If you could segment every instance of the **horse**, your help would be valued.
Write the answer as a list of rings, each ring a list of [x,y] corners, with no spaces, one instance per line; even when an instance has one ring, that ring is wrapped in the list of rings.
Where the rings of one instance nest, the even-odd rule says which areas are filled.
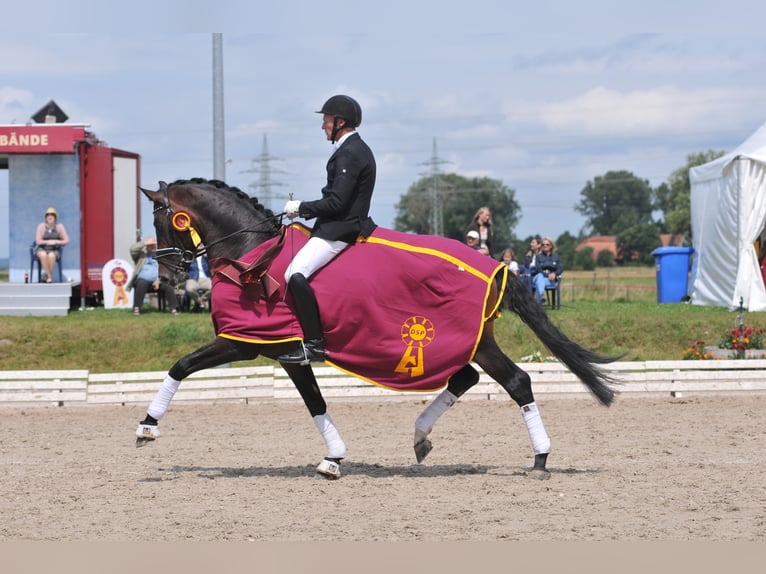
[[[504,354],[494,338],[493,327],[503,295],[508,309],[519,317],[560,361],[573,372],[604,407],[612,404],[619,383],[604,366],[621,357],[602,356],[573,342],[551,322],[544,308],[515,274],[509,274],[505,266],[455,240],[429,236],[404,234],[380,228],[382,236],[353,244],[311,279],[313,283],[334,278],[344,257],[357,266],[376,242],[379,249],[398,248],[420,258],[417,265],[387,263],[387,252],[374,256],[380,273],[374,284],[384,295],[374,298],[362,293],[349,302],[357,284],[354,274],[344,278],[342,287],[333,287],[333,300],[348,304],[341,317],[332,317],[331,304],[318,296],[328,354],[327,362],[336,367],[344,355],[351,366],[338,366],[371,382],[395,390],[443,390],[430,401],[416,419],[413,446],[417,463],[422,463],[434,447],[430,437],[436,421],[480,379],[473,362],[502,387],[519,407],[531,441],[535,460],[527,475],[541,480],[551,477],[546,465],[551,445],[534,398],[530,376]],[[181,382],[194,372],[232,362],[252,360],[261,355],[274,359],[295,349],[302,339],[301,330],[277,334],[276,323],[297,325],[290,296],[272,270],[280,256],[288,259],[295,250],[295,236],[302,237],[300,224],[282,225],[283,214],[276,214],[240,190],[221,181],[198,178],[159,184],[159,190],[139,189],[152,203],[161,274],[172,279],[184,274],[198,254],[206,253],[213,272],[212,315],[216,336],[208,343],[176,361],[169,370],[136,431],[136,446],[145,446],[160,437],[159,424]],[[316,476],[338,480],[347,448],[332,420],[310,364],[281,364],[297,389],[327,447],[327,453],[316,468]],[[379,362],[378,351],[360,347],[359,326],[377,314],[389,321],[388,315],[407,317],[401,328],[401,341],[407,349],[397,365],[386,359],[386,373],[372,372]],[[450,311],[450,317],[436,326],[417,308],[427,291]],[[429,272],[429,278],[417,274],[426,259],[437,259],[439,265],[448,267],[446,284],[418,288],[440,272]],[[387,291],[401,274],[415,299],[414,308]],[[478,282],[481,296],[477,302],[471,302],[464,291],[457,293],[451,286],[464,280]],[[246,323],[247,335],[232,334],[226,325],[235,316]],[[448,357],[434,360],[435,339],[449,340]],[[384,333],[374,330],[365,334],[366,341],[384,348]],[[426,355],[432,365],[441,367],[436,377],[427,380]],[[400,385],[384,377],[388,371],[406,381]],[[369,362],[355,370],[356,359],[364,357]],[[257,337],[249,334],[253,327],[259,331]],[[458,323],[464,316],[470,327]],[[442,257],[441,249],[453,252]]]

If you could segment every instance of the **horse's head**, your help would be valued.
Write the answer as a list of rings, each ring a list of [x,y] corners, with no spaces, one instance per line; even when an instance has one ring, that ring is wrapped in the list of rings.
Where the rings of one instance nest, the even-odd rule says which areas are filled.
[[[174,284],[180,283],[188,272],[196,254],[197,249],[189,231],[175,228],[173,219],[175,215],[176,226],[183,224],[186,212],[174,212],[169,201],[168,184],[160,180],[160,188],[157,192],[139,187],[146,197],[151,200],[153,204],[154,224],[157,241],[157,258],[160,263],[160,275]]]
[[[236,259],[265,240],[279,233],[280,223],[273,213],[235,187],[231,187],[220,181],[196,178],[191,180],[179,180],[170,184],[159,182],[160,188],[157,192],[138,187],[153,204],[154,224],[158,245],[157,256],[164,270],[163,276],[172,280],[174,274],[187,272],[196,255],[206,253],[211,260],[220,257]]]

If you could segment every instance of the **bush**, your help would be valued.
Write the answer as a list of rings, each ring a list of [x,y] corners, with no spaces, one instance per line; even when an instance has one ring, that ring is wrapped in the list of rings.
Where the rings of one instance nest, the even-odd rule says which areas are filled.
[[[615,257],[613,253],[609,250],[602,250],[598,252],[596,263],[597,267],[610,267],[614,266],[615,261]]]

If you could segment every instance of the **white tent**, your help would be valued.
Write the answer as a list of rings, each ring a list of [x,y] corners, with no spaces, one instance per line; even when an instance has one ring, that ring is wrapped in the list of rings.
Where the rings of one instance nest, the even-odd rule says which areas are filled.
[[[766,293],[754,244],[761,237],[766,221],[766,122],[752,136],[731,152],[709,163],[690,169],[691,197],[691,225],[695,257],[692,270],[691,300],[695,305],[739,308],[741,298],[745,308],[751,311],[766,311]]]

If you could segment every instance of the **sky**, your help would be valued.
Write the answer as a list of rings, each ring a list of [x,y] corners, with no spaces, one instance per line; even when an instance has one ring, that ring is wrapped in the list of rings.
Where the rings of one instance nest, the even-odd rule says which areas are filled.
[[[0,37],[0,124],[23,124],[51,98],[68,114],[70,124],[84,124],[107,145],[141,154],[141,186],[157,190],[159,181],[213,176],[213,32],[222,33],[224,92],[225,181],[264,199],[262,192],[249,187],[260,179],[255,161],[268,145],[274,210],[281,211],[286,198],[319,199],[325,180],[325,164],[333,150],[321,130],[320,106],[334,93],[351,94],[364,110],[359,133],[376,155],[378,174],[371,215],[380,226],[393,227],[398,198],[430,171],[435,148],[441,172],[497,179],[514,191],[522,216],[513,231],[516,236],[578,234],[586,222],[574,209],[587,182],[611,170],[626,170],[656,186],[685,164],[688,154],[709,150],[731,151],[766,121],[766,35],[756,28],[766,11],[758,2],[741,2],[731,9],[712,2],[646,0],[633,6],[589,0],[574,3],[477,0],[457,7],[436,1],[371,3],[288,1],[262,6],[254,2],[137,2],[129,6],[104,3],[78,11],[67,2],[4,5]],[[0,171],[0,259],[8,256],[7,171]],[[153,235],[148,200],[143,207],[142,232]]]

